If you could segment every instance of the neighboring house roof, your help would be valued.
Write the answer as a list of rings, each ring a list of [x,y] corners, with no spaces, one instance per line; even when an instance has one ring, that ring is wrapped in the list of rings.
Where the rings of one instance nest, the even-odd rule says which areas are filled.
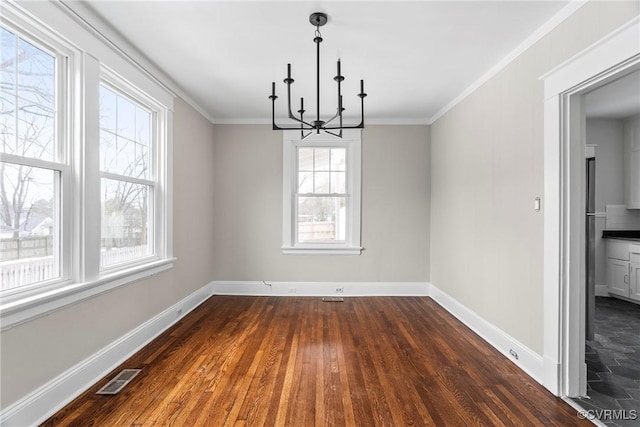
[[[37,213],[31,213],[27,219],[21,223],[20,228],[20,234],[29,234],[36,233],[40,232],[40,229],[44,227],[47,228],[51,226],[53,221],[51,217],[45,214]]]

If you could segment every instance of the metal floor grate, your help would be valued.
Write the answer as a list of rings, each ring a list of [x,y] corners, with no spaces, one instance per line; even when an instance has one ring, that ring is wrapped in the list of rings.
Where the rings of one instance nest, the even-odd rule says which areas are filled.
[[[119,393],[134,377],[138,375],[141,369],[124,369],[115,377],[99,390],[95,394],[113,395]]]

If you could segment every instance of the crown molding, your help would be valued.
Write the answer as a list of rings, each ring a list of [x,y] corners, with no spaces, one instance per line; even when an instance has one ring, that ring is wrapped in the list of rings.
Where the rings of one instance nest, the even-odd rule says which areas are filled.
[[[367,119],[365,123],[365,128],[369,125],[431,125],[431,122],[425,118],[376,118],[372,119]],[[270,125],[272,124],[271,120],[262,118],[219,118],[211,121],[215,125]]]
[[[135,47],[107,22],[92,9],[83,2],[78,1],[58,0],[53,3],[63,12],[80,25],[95,35],[107,44],[122,57],[173,94],[181,98],[213,124],[216,120],[183,90],[175,80],[163,71],[152,61]]]
[[[587,0],[571,0],[571,2],[553,16],[529,36],[513,50],[478,79],[443,107],[434,115],[428,120],[430,124],[434,123],[466,98],[511,63],[517,58],[568,18],[571,16],[588,2]]]

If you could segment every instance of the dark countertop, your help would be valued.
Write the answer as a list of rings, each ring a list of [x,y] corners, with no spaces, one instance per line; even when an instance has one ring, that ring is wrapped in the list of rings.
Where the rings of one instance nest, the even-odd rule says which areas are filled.
[[[602,238],[606,238],[619,239],[630,240],[634,240],[640,241],[640,230],[603,230]]]

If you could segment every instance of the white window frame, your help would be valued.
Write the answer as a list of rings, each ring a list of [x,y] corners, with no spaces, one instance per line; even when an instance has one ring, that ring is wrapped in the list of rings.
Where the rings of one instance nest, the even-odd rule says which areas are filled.
[[[72,255],[63,249],[72,247],[72,231],[70,225],[73,220],[72,194],[73,190],[73,175],[71,146],[73,137],[70,131],[73,125],[73,102],[71,90],[75,81],[73,71],[76,63],[77,51],[49,31],[36,25],[23,17],[16,15],[11,20],[1,19],[2,26],[11,31],[19,38],[28,42],[55,58],[55,142],[54,160],[50,160],[0,153],[0,161],[12,164],[49,170],[59,174],[58,180],[54,180],[54,216],[55,229],[53,251],[58,261],[54,268],[58,274],[55,278],[46,281],[38,282],[15,288],[4,290],[1,295],[3,299],[13,298],[17,295],[37,293],[52,286],[68,283],[71,277]]]
[[[149,245],[152,250],[149,255],[116,265],[101,266],[100,270],[102,274],[108,273],[145,264],[151,261],[157,261],[166,257],[167,249],[165,242],[165,214],[164,207],[166,198],[163,189],[162,180],[164,169],[160,160],[166,158],[167,136],[164,130],[167,126],[167,108],[136,87],[132,85],[110,70],[103,67],[101,71],[101,83],[116,93],[120,93],[145,108],[149,109],[152,116],[150,142],[150,174],[148,179],[143,179],[128,177],[99,170],[100,179],[104,178],[150,186],[150,201],[151,213],[149,219],[151,232],[148,237],[151,241]]]
[[[24,322],[131,282],[149,277],[171,268],[176,260],[173,256],[172,211],[172,168],[173,102],[175,95],[122,52],[114,48],[90,29],[79,24],[53,2],[37,2],[18,5],[12,2],[3,2],[0,6],[0,21],[2,25],[49,51],[62,55],[66,71],[59,93],[66,95],[66,105],[61,108],[57,123],[60,128],[59,162],[55,161],[55,169],[50,163],[38,159],[28,160],[34,166],[60,170],[62,185],[62,200],[60,208],[61,270],[58,279],[0,291],[0,326],[3,331]],[[153,154],[154,207],[153,211],[154,235],[154,255],[100,270],[100,212],[99,85],[104,80],[121,92],[153,110],[155,117],[156,150]],[[38,16],[47,17],[48,25],[38,20]],[[11,160],[8,155],[2,155],[3,159]]]
[[[283,131],[283,239],[282,250],[284,254],[335,255],[358,255],[362,252],[361,241],[361,130],[343,130],[343,139],[323,133],[310,135],[302,139],[299,131]],[[297,206],[296,199],[298,180],[297,150],[302,147],[313,148],[346,148],[346,162],[347,234],[344,242],[297,242],[296,230],[297,214]]]

